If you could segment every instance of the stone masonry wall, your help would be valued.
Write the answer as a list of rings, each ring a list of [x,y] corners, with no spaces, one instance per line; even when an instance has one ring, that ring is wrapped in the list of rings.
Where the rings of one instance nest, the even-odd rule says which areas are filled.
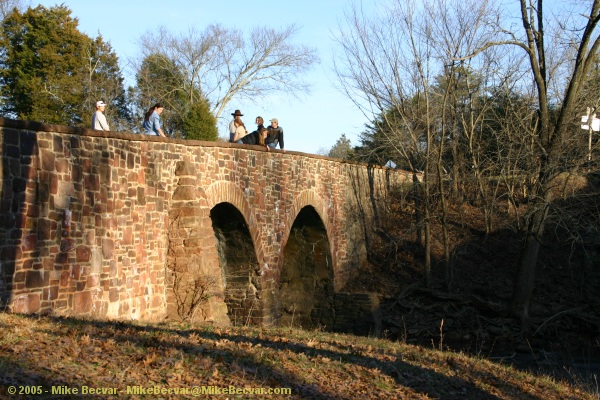
[[[335,290],[340,289],[365,258],[369,233],[388,189],[407,180],[406,174],[294,152],[266,152],[260,147],[222,143],[175,140],[127,133],[103,132],[0,118],[0,141],[2,149],[0,208],[0,301],[13,312],[32,313],[60,312],[101,317],[151,320],[171,317],[175,312],[173,290],[174,270],[182,270],[193,278],[196,273],[211,278],[210,300],[198,314],[204,320],[227,324],[227,311],[223,301],[223,281],[210,214],[211,210],[220,203],[229,203],[239,211],[248,227],[259,271],[257,317],[271,324],[279,306],[279,274],[290,229],[300,211],[307,206],[313,207],[323,221],[330,245]]]

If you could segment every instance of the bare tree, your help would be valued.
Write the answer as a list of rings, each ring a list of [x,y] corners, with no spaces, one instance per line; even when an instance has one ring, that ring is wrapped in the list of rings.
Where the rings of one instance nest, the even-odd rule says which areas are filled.
[[[379,121],[378,131],[386,138],[381,142],[389,151],[393,151],[413,173],[415,185],[417,240],[423,235],[424,260],[423,273],[427,283],[431,285],[431,245],[433,240],[431,226],[436,217],[442,222],[442,233],[447,265],[447,283],[451,282],[449,239],[446,227],[447,205],[444,185],[445,177],[444,157],[448,146],[458,142],[458,130],[449,130],[450,123],[449,106],[455,86],[453,82],[462,65],[454,63],[453,58],[475,45],[479,35],[471,31],[478,27],[486,14],[487,2],[473,1],[433,1],[425,2],[396,0],[377,17],[368,18],[355,6],[346,15],[346,28],[340,26],[340,33],[335,36],[341,50],[333,59],[341,91],[351,98],[366,116]],[[435,86],[435,78],[441,76],[447,84]],[[454,150],[454,163],[458,163],[458,150]],[[420,182],[417,176],[421,170],[424,176]]]
[[[419,206],[417,224],[424,233],[424,255],[423,275],[427,284],[431,284],[431,251],[429,194],[431,182],[429,164],[433,133],[432,115],[428,77],[433,67],[432,41],[421,42],[414,22],[415,2],[398,2],[397,7],[389,10],[383,15],[369,19],[357,7],[353,7],[346,15],[347,30],[341,27],[336,39],[342,52],[334,57],[334,66],[342,92],[352,99],[366,117],[379,117],[378,127],[385,139],[385,145],[400,157],[412,172]],[[424,172],[422,183],[417,176],[421,168]]]
[[[152,56],[164,57],[164,68],[175,67],[179,70],[169,72],[181,76],[183,80],[163,89],[167,92],[176,89],[185,92],[193,104],[195,93],[200,93],[209,99],[215,116],[218,119],[233,98],[243,98],[254,99],[258,94],[268,92],[281,92],[293,95],[298,95],[309,90],[309,85],[300,79],[300,75],[308,70],[318,60],[315,49],[292,44],[292,40],[298,29],[294,24],[281,29],[258,27],[252,30],[247,41],[239,30],[230,30],[219,25],[211,25],[202,32],[191,29],[186,34],[176,35],[163,28],[145,34],[140,41],[143,59]]]
[[[16,8],[21,11],[28,7],[30,3],[29,1],[19,0],[0,0],[0,20],[4,20],[8,14],[12,12],[14,8]]]
[[[583,3],[558,18],[551,20],[554,10],[546,15],[543,0],[520,0],[520,18],[523,29],[523,38],[510,29],[498,26],[500,34],[508,35],[506,40],[489,41],[482,49],[499,45],[512,45],[523,50],[530,65],[530,73],[536,89],[538,120],[530,134],[535,144],[538,166],[536,180],[531,189],[524,243],[519,264],[519,272],[515,283],[511,305],[513,314],[521,319],[523,328],[527,328],[529,317],[529,305],[534,286],[536,264],[554,193],[557,176],[576,167],[575,163],[565,164],[566,154],[570,149],[570,133],[579,113],[577,100],[583,91],[587,78],[597,61],[600,39],[596,31],[600,16],[600,0]]]

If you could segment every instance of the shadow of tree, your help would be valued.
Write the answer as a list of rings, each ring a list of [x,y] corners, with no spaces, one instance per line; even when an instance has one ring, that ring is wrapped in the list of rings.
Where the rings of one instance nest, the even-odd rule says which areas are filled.
[[[293,398],[330,399],[358,398],[336,393],[335,388],[328,386],[327,377],[312,382],[299,375],[282,361],[301,356],[305,359],[306,365],[321,363],[332,363],[360,368],[362,379],[372,379],[372,398],[383,398],[390,395],[385,391],[378,392],[376,383],[381,375],[391,378],[398,393],[412,393],[416,397],[459,399],[532,398],[519,387],[504,382],[501,386],[492,385],[496,393],[503,393],[500,397],[482,389],[467,376],[447,376],[429,368],[419,366],[418,361],[410,362],[404,360],[402,354],[386,354],[382,356],[376,352],[372,355],[357,349],[351,344],[344,344],[329,340],[320,342],[330,348],[320,348],[289,339],[281,332],[272,332],[267,336],[259,333],[257,337],[234,333],[225,333],[202,329],[176,329],[166,326],[142,326],[121,322],[94,321],[66,318],[50,317],[51,321],[60,325],[63,332],[45,331],[51,340],[58,340],[65,333],[75,338],[85,332],[101,342],[114,341],[116,347],[133,345],[144,354],[156,354],[167,358],[170,351],[176,350],[189,357],[203,361],[205,366],[196,376],[198,385],[206,385],[212,369],[219,368],[226,370],[225,375],[232,374],[243,380],[245,386],[261,387],[287,387],[292,389]],[[79,385],[86,384],[84,379],[67,370],[59,372],[53,371],[41,376],[36,372],[29,372],[27,366],[35,360],[8,355],[8,364],[19,368],[23,372],[14,376],[15,381],[4,383],[22,385],[35,378],[39,382],[63,382]],[[492,373],[484,370],[476,372],[481,380],[488,382],[498,382],[500,378]],[[126,379],[122,384],[139,386],[140,382],[131,382]],[[447,388],[447,392],[439,393],[440,387]],[[224,378],[224,387],[229,379]]]
[[[56,376],[53,374],[40,374],[37,369],[33,369],[28,367],[33,360],[23,360],[11,355],[0,355],[0,398],[23,399],[62,399],[66,398],[71,399],[103,399],[104,397],[97,395],[74,395],[65,393],[67,388],[77,388],[81,385],[77,380],[64,377]],[[11,386],[15,388],[15,393],[8,392]]]

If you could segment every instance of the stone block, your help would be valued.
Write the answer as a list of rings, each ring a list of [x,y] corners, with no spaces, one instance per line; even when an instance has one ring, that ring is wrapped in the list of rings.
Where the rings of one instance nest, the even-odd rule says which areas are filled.
[[[55,163],[55,168],[58,173],[64,173],[68,172],[69,168],[69,164],[68,160],[64,159],[60,159],[62,160],[57,160]]]
[[[49,274],[44,272],[43,270],[35,270],[33,271],[26,271],[25,280],[25,287],[29,289],[34,289],[43,287],[49,285]]]
[[[71,166],[71,181],[76,182],[80,182],[82,178],[82,167],[79,165],[74,164],[74,165]]]
[[[31,156],[36,154],[38,150],[37,137],[35,133],[26,131],[20,133],[20,151],[21,155],[27,156]]]
[[[61,287],[68,287],[70,280],[70,272],[68,271],[62,271],[60,277],[60,283],[59,283]]]
[[[180,186],[189,186],[196,187],[197,185],[197,181],[195,178],[189,177],[183,177],[179,179],[177,184]]]
[[[55,264],[66,264],[68,261],[68,253],[61,252],[55,255]]]
[[[111,183],[112,171],[110,166],[104,163],[100,165],[99,172],[99,181],[102,186],[106,186],[110,187]]]
[[[196,191],[194,187],[186,186],[180,186],[175,189],[175,191],[173,195],[173,200],[194,200],[196,197]]]
[[[41,303],[40,298],[40,294],[29,294],[16,297],[13,301],[11,306],[12,312],[27,314],[39,312]]]
[[[135,164],[135,158],[134,154],[130,153],[128,153],[127,156],[127,167],[130,171],[131,170],[134,168]]]
[[[84,186],[86,190],[93,191],[98,191],[100,187],[100,182],[98,176],[94,174],[88,174],[84,176]]]
[[[74,293],[73,298],[73,305],[72,305],[74,313],[89,313],[92,309],[92,297],[90,291],[86,290],[86,291]]]
[[[142,206],[145,206],[146,204],[146,193],[143,187],[138,187],[137,190],[137,203]]]
[[[196,173],[195,167],[192,163],[185,161],[179,161],[181,162],[177,162],[175,170],[175,176],[194,176]]]
[[[57,135],[53,135],[52,140],[52,148],[54,151],[54,152],[58,154],[63,152],[65,149],[63,149],[63,141],[61,136]]]
[[[91,257],[91,251],[89,247],[80,245],[76,247],[76,261],[79,262],[86,262],[90,261]]]
[[[114,247],[114,241],[111,239],[102,239],[102,251],[104,259],[110,259],[113,257]]]
[[[81,276],[82,271],[82,267],[79,265],[73,265],[71,269],[71,277],[75,280],[79,280]]]
[[[204,243],[205,242],[201,239],[197,238],[188,238],[183,241],[185,247],[190,248],[201,248]],[[188,255],[190,249],[188,249]]]
[[[42,150],[40,151],[41,155],[41,159],[42,161],[41,165],[43,170],[48,171],[55,171],[55,153],[49,150]]]
[[[43,289],[42,296],[43,300],[49,301],[56,300],[58,297],[58,286],[54,285],[51,286]]]
[[[30,251],[35,249],[37,245],[37,235],[33,234],[24,237],[22,243],[22,249],[25,253],[25,251]]]

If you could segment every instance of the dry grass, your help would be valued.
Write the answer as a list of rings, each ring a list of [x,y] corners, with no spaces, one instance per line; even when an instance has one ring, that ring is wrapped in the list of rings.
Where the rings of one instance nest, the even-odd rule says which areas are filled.
[[[347,335],[285,328],[272,329],[250,328],[216,328],[174,324],[145,325],[145,324],[0,314],[0,397],[8,397],[10,387],[41,387],[46,393],[29,398],[157,398],[153,395],[126,394],[127,386],[158,387],[171,390],[194,387],[239,388],[290,388],[292,395],[266,395],[258,397],[271,398],[350,399],[362,398],[409,399],[597,399],[597,393],[543,376],[538,376],[478,358],[385,340]],[[84,386],[99,388],[116,388],[118,396],[51,395],[51,386],[80,389]],[[199,396],[217,398],[257,398],[251,394],[222,395]],[[186,395],[164,394],[159,398],[195,398],[190,394]]]

